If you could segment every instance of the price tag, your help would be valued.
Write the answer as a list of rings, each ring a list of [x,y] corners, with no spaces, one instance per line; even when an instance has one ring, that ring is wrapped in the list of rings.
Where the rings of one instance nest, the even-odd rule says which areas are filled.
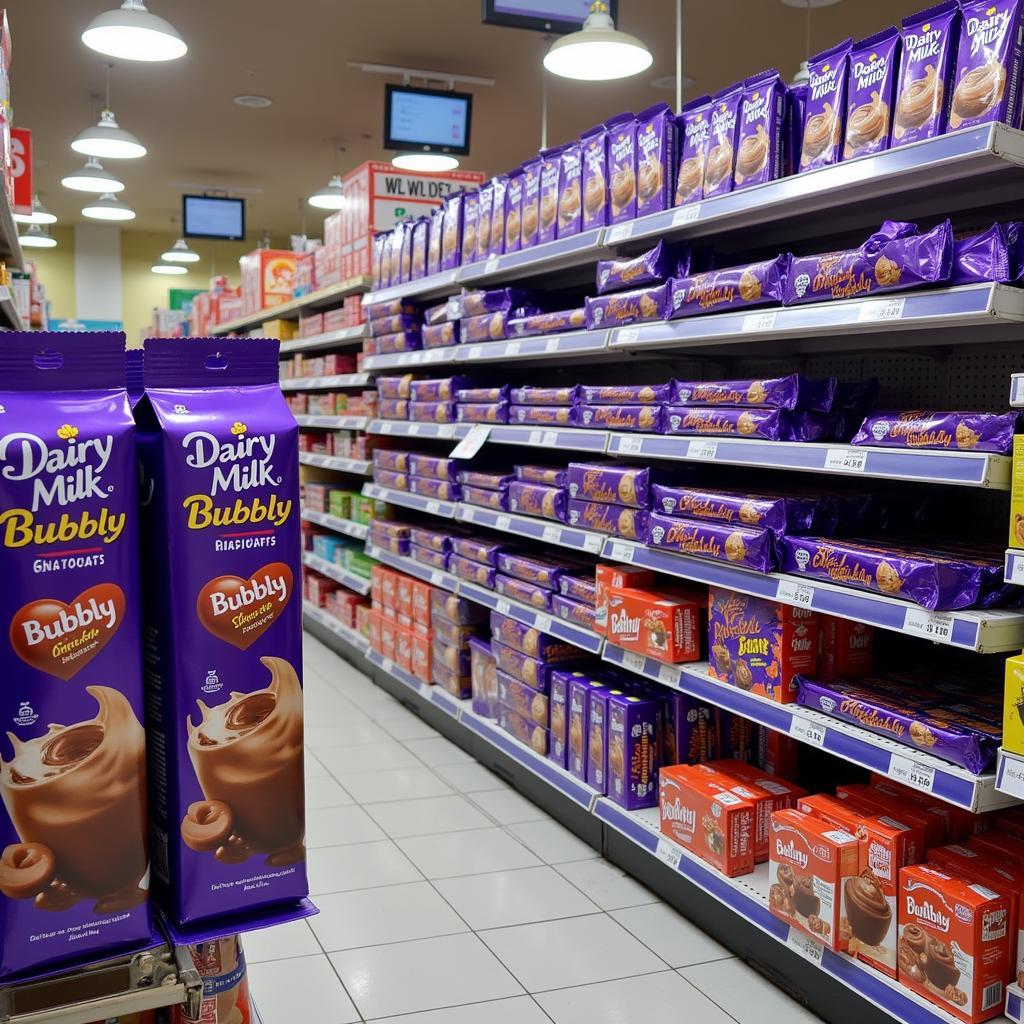
[[[496,517],[494,528],[500,531],[505,531],[509,529],[511,524],[510,516],[505,515],[500,515]]]
[[[868,322],[893,321],[901,319],[903,315],[906,301],[905,297],[897,297],[889,299],[866,301],[861,304],[858,314],[858,322]]]
[[[520,353],[521,345],[519,340],[507,342],[505,349],[505,356],[516,356]]]
[[[633,547],[627,544],[613,542],[609,556],[612,560],[625,563],[630,563],[633,561],[634,551]]]
[[[630,327],[628,328],[622,328],[617,331],[616,342],[624,344],[632,343],[638,340],[640,333],[639,327]]]
[[[544,448],[557,446],[559,438],[557,431],[543,431],[541,443]]]
[[[444,357],[443,350],[440,348],[427,350],[424,355],[424,362],[440,362]]]
[[[785,603],[808,609],[812,608],[814,589],[807,584],[794,582],[787,580],[781,580],[778,585],[776,597],[781,601]]]
[[[407,352],[405,353],[401,353],[398,357],[398,365],[402,366],[407,365],[411,362],[414,353]]]
[[[492,274],[497,271],[499,262],[499,257],[495,255],[488,258],[484,266],[484,274]]]
[[[866,467],[867,451],[853,448],[829,448],[826,453],[824,464],[824,469],[838,472],[855,473],[863,473]]]
[[[478,453],[488,439],[490,431],[490,426],[485,424],[475,424],[456,446],[452,450],[449,457],[455,459],[470,459]]]
[[[953,622],[953,617],[950,613],[930,612],[924,609],[908,608],[906,612],[903,631],[938,642],[949,642],[952,636]]]
[[[562,539],[562,532],[560,527],[554,526],[545,526],[543,530],[542,538],[544,542],[558,544],[560,544]]]
[[[443,573],[439,570],[433,570],[430,575],[430,582],[436,586],[441,586],[443,581]]]
[[[819,747],[823,747],[827,731],[825,726],[794,715],[791,720],[789,733],[792,737],[806,743]]]
[[[892,754],[890,761],[888,776],[913,788],[931,792],[934,785],[935,769],[898,754]]]
[[[446,317],[449,321],[461,319],[461,298],[457,296],[447,298],[446,307]]]
[[[789,945],[800,955],[820,966],[823,958],[824,946],[799,929],[791,926],[788,938]]]
[[[529,432],[528,443],[532,446],[541,444],[542,435],[542,431],[538,430],[532,430]]]
[[[627,651],[623,653],[621,665],[628,670],[639,674],[643,672],[645,665],[645,658],[642,654]]]
[[[678,869],[681,860],[682,852],[681,848],[664,838],[660,838],[657,843],[656,852],[656,856],[674,870]]]
[[[674,209],[672,217],[672,226],[676,227],[697,221],[700,215],[701,205],[699,204],[692,204]]]
[[[436,432],[436,437],[443,439],[451,439],[455,437],[456,433],[456,424],[449,424],[447,425],[442,425],[437,427]]]
[[[468,360],[472,361],[480,359],[482,352],[482,347],[478,345],[474,345],[469,348],[468,353]]]
[[[545,353],[554,353],[559,351],[560,343],[560,338],[554,337],[546,340],[544,348]]]
[[[505,599],[499,599],[496,603],[496,609],[500,615],[508,615],[511,607],[509,601]]]
[[[417,436],[420,432],[420,424],[416,422],[409,422],[407,429],[407,433],[411,436]]]
[[[687,451],[687,455],[689,459],[711,460],[715,459],[717,452],[717,442],[709,440],[691,440],[688,445]]]
[[[596,554],[599,553],[603,544],[603,537],[593,534],[585,536],[583,543],[583,549],[588,552]]]
[[[392,431],[392,423],[389,421],[382,421],[379,425],[379,432],[383,434],[390,434]]]
[[[673,685],[678,684],[680,677],[680,669],[675,666],[666,664],[661,664],[658,668],[658,680],[663,683]]]
[[[1012,553],[1009,557],[1009,577],[1011,583],[1018,584],[1024,584],[1024,557]]]
[[[766,312],[746,315],[743,320],[741,330],[744,332],[753,332],[768,331],[774,328],[776,320],[777,311],[770,311]]]
[[[394,665],[391,659],[385,658],[382,661],[381,666],[384,671],[389,674],[393,673]]]
[[[536,628],[543,633],[550,633],[552,626],[552,619],[550,615],[538,613],[534,622],[535,629]]]
[[[1024,799],[1024,762],[1001,753],[1000,758],[1000,775],[998,779],[998,789],[1020,799]]]
[[[626,454],[636,454],[642,452],[643,442],[643,438],[632,436],[624,436],[616,438],[616,452]]]
[[[607,232],[604,241],[604,245],[613,245],[629,239],[633,231],[633,221],[629,221],[612,226]]]
[[[430,514],[435,515],[439,513],[440,509],[440,505],[438,501],[428,501],[426,504],[426,511]]]

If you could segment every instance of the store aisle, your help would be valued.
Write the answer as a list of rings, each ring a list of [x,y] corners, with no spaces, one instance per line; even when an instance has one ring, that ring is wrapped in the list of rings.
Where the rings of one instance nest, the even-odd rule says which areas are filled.
[[[818,1019],[803,1009],[410,712],[323,645],[306,636],[307,835],[311,892],[322,913],[314,918],[245,936],[250,983],[263,1024],[345,1024],[365,1020],[426,1024],[603,1024],[678,1017],[699,1024],[811,1024]]]

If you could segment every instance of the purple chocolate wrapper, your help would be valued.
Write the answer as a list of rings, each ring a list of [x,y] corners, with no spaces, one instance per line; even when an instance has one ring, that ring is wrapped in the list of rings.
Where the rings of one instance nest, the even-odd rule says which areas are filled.
[[[492,179],[493,197],[493,202],[491,214],[491,229],[488,250],[488,256],[497,256],[505,253],[506,209],[506,199],[508,176],[500,175]]]
[[[458,471],[458,479],[460,483],[472,486],[495,490],[499,490],[507,488],[508,483],[515,479],[513,474],[480,470],[469,470],[463,469]]]
[[[784,139],[783,165],[785,175],[798,174],[800,157],[802,148],[803,128],[808,89],[807,84],[789,87],[786,97],[786,119]]]
[[[907,411],[903,412],[878,412],[867,417],[850,443],[854,445],[978,451],[1008,454],[1012,451],[1014,435],[1021,423],[1021,414],[1017,412],[998,414],[979,412],[941,412]]]
[[[517,480],[509,484],[508,493],[508,506],[510,511],[561,521],[565,521],[566,499],[566,491],[560,488],[528,483]]]
[[[560,387],[520,387],[511,389],[510,396],[512,404],[517,405],[561,406],[577,404],[581,390],[579,384]]]
[[[471,637],[468,642],[471,661],[471,687],[473,712],[484,717],[493,719],[497,717],[496,676],[496,664],[488,642],[478,637]]]
[[[663,411],[661,406],[651,405],[602,405],[592,406],[582,405],[580,409],[582,426],[594,428],[605,428],[618,431],[662,433]]]
[[[376,352],[383,354],[392,354],[420,350],[422,346],[422,338],[420,330],[414,331],[402,331],[378,336],[375,340]]]
[[[389,471],[405,473],[409,472],[409,461],[411,453],[401,451],[385,449],[377,449],[372,452],[372,461],[374,470],[380,469]]]
[[[549,738],[548,730],[523,717],[499,702],[498,707],[498,725],[504,731],[539,755],[546,756],[548,752]]]
[[[458,389],[466,385],[468,381],[462,377],[450,377],[441,379],[413,379],[410,385],[410,399],[414,402],[448,402],[453,400]]]
[[[522,201],[524,186],[524,178],[522,172],[514,172],[508,176],[505,195],[505,253],[519,252],[521,245]]]
[[[876,546],[869,542],[854,540],[827,540],[823,538],[785,537],[780,539],[782,571],[823,580],[914,602],[930,610],[952,610],[969,607],[978,600],[982,575],[978,568],[960,560],[909,549]]]
[[[409,549],[409,556],[417,562],[437,569],[446,570],[448,555],[443,552],[439,552],[427,547],[422,547],[415,544],[410,544]]]
[[[707,158],[704,171],[703,194],[704,199],[732,192],[738,128],[738,113],[743,93],[743,82],[716,93],[709,110],[710,126]]]
[[[659,102],[639,113],[637,117],[636,138],[637,182],[637,216],[642,216],[667,209],[672,205],[675,192],[679,153],[676,121],[668,104]]]
[[[610,464],[570,463],[568,467],[567,488],[570,498],[579,498],[587,501],[616,504],[639,508],[648,508],[650,493],[650,469],[646,467],[622,466]]]
[[[439,589],[433,588],[430,593],[430,608],[431,622],[439,616],[453,623],[462,624],[482,623],[487,620],[487,610],[478,604]]]
[[[656,385],[582,385],[581,400],[588,405],[652,404],[657,405],[670,401],[672,390],[672,381]]]
[[[554,467],[530,465],[520,465],[514,467],[516,479],[526,482],[556,487],[564,487],[567,479],[567,470],[563,467]]]
[[[671,405],[664,407],[663,432],[670,434],[720,436],[737,436],[770,440],[793,440],[784,410],[719,406],[712,407]]]
[[[609,189],[609,207],[608,224],[615,224],[634,219],[637,213],[636,152],[636,119],[633,113],[622,113],[603,123],[607,133],[607,158]]]
[[[580,142],[566,144],[562,151],[558,200],[558,214],[557,237],[567,237],[580,233],[582,221],[582,147]]]
[[[461,488],[459,484],[450,481],[427,477],[409,476],[409,488],[411,493],[433,498],[449,501],[461,501]]]
[[[507,489],[493,490],[468,485],[463,487],[463,502],[499,511],[508,511],[509,506]]]
[[[485,403],[463,403],[456,405],[456,417],[459,422],[490,423],[507,423],[509,415],[508,411],[509,407],[507,402]]]
[[[504,544],[471,537],[461,537],[453,536],[451,540],[451,549],[457,556],[476,562],[496,566],[498,556],[505,548]]]
[[[710,117],[711,97],[705,94],[683,106],[677,118],[677,126],[680,148],[680,158],[678,167],[675,200],[677,206],[703,199],[704,175],[710,136]]]
[[[852,37],[810,59],[808,66],[808,95],[805,107],[800,171],[807,171],[839,162],[843,143],[849,58],[852,42]]]
[[[720,405],[762,407],[825,412],[830,411],[835,399],[837,384],[835,378],[811,379],[795,373],[784,377],[749,380],[709,381],[700,382],[686,381],[674,382],[670,403],[677,405]]]
[[[613,692],[608,701],[607,710],[607,752],[606,795],[614,802],[628,810],[658,806],[659,728],[663,713],[660,700],[633,694]]]
[[[586,298],[585,303],[587,328],[593,330],[603,327],[608,327],[663,319],[667,311],[667,285],[663,284],[604,296]]]
[[[521,602],[535,608],[550,610],[550,601],[552,593],[549,589],[541,587],[499,573],[494,577],[493,589],[502,596]]]
[[[537,244],[539,229],[539,214],[541,161],[539,157],[523,163],[523,193],[521,215],[521,234],[520,249],[527,249]]]
[[[689,250],[674,248],[664,241],[659,241],[653,248],[636,256],[599,261],[597,265],[596,281],[597,293],[601,295],[645,285],[661,283],[674,274],[686,273],[689,266]]]
[[[500,572],[524,581],[552,589],[557,585],[558,579],[566,567],[565,563],[552,559],[534,555],[518,554],[511,552],[501,552],[498,557],[497,566]]]
[[[412,542],[416,545],[440,553],[446,553],[450,550],[452,534],[448,532],[416,526],[411,526],[409,535]]]
[[[528,656],[546,661],[562,661],[580,656],[580,649],[574,645],[556,638],[493,610],[489,619],[493,639]]]
[[[593,606],[597,603],[596,582],[593,576],[584,576],[573,573],[565,573],[559,578],[558,589],[560,594],[575,601]]]
[[[554,614],[565,621],[569,621],[589,630],[595,630],[596,622],[596,613],[593,605],[556,592],[552,595],[551,604],[551,609]]]
[[[787,285],[786,305],[835,299],[857,298],[889,291],[901,291],[948,280],[952,271],[953,245],[951,225],[947,219],[927,233],[907,235],[906,231],[916,226],[898,222],[887,222],[858,249],[805,257],[794,257]]]
[[[411,385],[414,378],[410,373],[400,376],[391,376],[377,377],[376,382],[379,398],[389,400],[404,400],[409,398]]]
[[[408,402],[408,417],[410,421],[436,423],[456,423],[456,415],[455,411],[456,405],[453,401],[425,401],[421,402],[412,401]]]
[[[1006,283],[1014,279],[1013,261],[1008,237],[1014,226],[995,223],[988,230],[954,240],[953,266],[950,284],[962,284],[990,281]]]
[[[444,230],[442,242],[442,270],[449,270],[460,266],[462,262],[462,242],[465,193],[460,192],[445,198],[444,204]]]
[[[494,589],[496,571],[493,566],[466,558],[453,552],[448,557],[448,571],[461,579],[490,589]]]
[[[584,307],[562,311],[539,313],[507,320],[507,332],[512,337],[532,336],[583,329],[586,324],[586,315]]]
[[[426,274],[432,275],[440,272],[442,263],[444,220],[444,210],[442,206],[431,210],[428,232]]]
[[[413,333],[421,332],[421,320],[418,315],[400,314],[395,314],[374,319],[369,321],[368,327],[370,335],[376,337],[389,334],[407,331]]]
[[[884,151],[890,145],[890,132],[900,51],[900,31],[893,26],[853,44],[850,55],[847,88],[845,141],[843,151],[843,160]]]
[[[549,685],[545,685],[541,688],[533,687],[499,668],[496,674],[498,687],[498,701],[510,710],[523,717],[531,720],[534,724],[547,729],[549,722],[549,699],[548,695]]]
[[[783,254],[774,259],[753,264],[695,274],[671,280],[668,285],[667,317],[673,319],[688,316],[780,303],[784,300],[791,259],[790,254]]]
[[[666,516],[659,513],[650,513],[645,539],[648,544],[688,555],[738,564],[763,572],[773,571],[777,564],[775,537],[769,530],[743,526],[725,525],[700,520]]]
[[[463,290],[461,294],[462,317],[467,318],[474,317],[496,312],[507,311],[519,306],[531,304],[534,300],[533,293],[519,288],[500,288],[489,290]]]
[[[781,176],[783,159],[783,132],[786,97],[786,87],[777,70],[770,70],[747,79],[739,106],[735,164],[733,174],[733,188],[740,188],[775,180]]]
[[[408,453],[408,472],[412,475],[423,477],[431,477],[440,480],[456,481],[459,468],[459,461],[450,458],[426,455],[422,453]]]
[[[603,226],[607,223],[609,198],[608,187],[607,156],[607,133],[603,125],[598,125],[581,136],[583,170],[582,183],[583,210],[582,227],[584,231]]]
[[[463,319],[460,323],[460,343],[472,343],[501,340],[507,337],[507,329],[508,311],[499,311]]]
[[[617,504],[590,502],[580,499],[569,499],[567,509],[567,522],[572,526],[633,540],[642,540],[646,532],[648,512]]]
[[[489,253],[491,234],[491,223],[494,194],[493,183],[489,182],[481,186],[478,193],[479,203],[477,238],[475,260],[485,260]]]
[[[525,654],[518,650],[499,642],[499,638],[496,634],[492,639],[492,650],[499,670],[530,687],[535,692],[548,693],[551,672],[571,668],[571,663],[582,658],[583,654],[578,648],[561,652],[557,658],[547,657],[543,659]]]
[[[466,192],[463,196],[461,225],[461,259],[463,264],[474,262],[477,258],[478,236],[480,208],[480,192]]]
[[[409,478],[407,473],[398,472],[375,468],[373,472],[373,479],[375,483],[383,487],[405,491],[408,491],[409,485]]]
[[[460,388],[456,393],[456,399],[461,403],[486,404],[508,401],[509,385],[503,385],[495,387],[478,387]]]
[[[512,405],[509,409],[509,422],[517,424],[530,424],[560,426],[578,426],[580,422],[579,406],[569,406],[557,407]]]
[[[902,23],[902,50],[891,137],[891,146],[898,146],[934,137],[945,132],[952,93],[951,84],[960,29],[960,6],[953,0],[949,0],[904,19]]]
[[[664,514],[724,523],[763,528],[777,535],[785,533],[805,534],[813,528],[817,503],[813,498],[775,497],[728,490],[671,486],[655,484],[652,488],[651,510]]]
[[[301,582],[297,426],[278,389],[278,342],[259,339],[149,339],[145,345],[146,398],[138,408],[137,452],[144,492],[155,496],[142,510],[146,598],[148,716],[150,765],[156,765],[149,802],[151,830],[167,861],[154,862],[153,882],[164,909],[175,922],[186,923],[299,900],[307,894],[304,839],[302,689]],[[217,859],[201,806],[217,800],[230,811],[225,831],[238,838],[237,857]],[[228,744],[207,738],[219,736],[244,709],[258,724]]]
[[[561,176],[561,155],[564,147],[555,147],[541,151],[539,205],[538,209],[539,215],[537,242],[542,243],[554,240],[557,234],[559,191]]]
[[[459,344],[460,340],[460,321],[446,321],[435,325],[423,326],[421,334],[422,345],[424,349],[428,349],[448,347]]]

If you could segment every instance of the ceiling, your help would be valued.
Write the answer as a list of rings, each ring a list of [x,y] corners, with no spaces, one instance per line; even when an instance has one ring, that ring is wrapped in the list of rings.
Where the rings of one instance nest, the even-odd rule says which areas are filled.
[[[118,62],[112,73],[112,106],[121,125],[136,134],[150,150],[146,159],[115,164],[128,186],[123,196],[139,213],[133,228],[171,232],[184,188],[248,189],[248,229],[253,237],[269,230],[276,238],[301,230],[304,208],[307,234],[319,236],[322,215],[299,200],[326,182],[334,167],[334,139],[342,146],[341,171],[369,159],[388,159],[381,144],[384,82],[393,80],[349,68],[346,61],[359,60],[495,78],[495,87],[474,87],[472,151],[464,166],[494,174],[516,165],[539,146],[542,102],[541,60],[546,44],[539,33],[481,25],[479,0],[267,0],[149,0],[150,10],[171,20],[191,48],[184,59],[161,66]],[[80,43],[80,33],[95,14],[118,5],[118,0],[9,0],[7,7],[13,38],[12,95],[16,125],[33,129],[37,189],[64,225],[81,220],[82,195],[62,189],[59,179],[83,160],[68,147],[73,136],[98,117],[105,73],[101,58]],[[696,81],[688,96],[711,92],[771,65],[790,78],[806,54],[806,13],[774,0],[685,0],[684,69]],[[661,99],[673,104],[675,91],[652,86],[653,79],[675,75],[674,4],[669,0],[619,0],[620,27],[641,37],[654,52],[654,67],[635,79],[614,83],[577,83],[549,77],[549,140],[553,145],[622,110],[638,110]],[[812,53],[848,35],[866,36],[927,5],[927,0],[847,0],[811,13]],[[275,101],[267,110],[244,109],[232,103],[233,95],[263,93]]]

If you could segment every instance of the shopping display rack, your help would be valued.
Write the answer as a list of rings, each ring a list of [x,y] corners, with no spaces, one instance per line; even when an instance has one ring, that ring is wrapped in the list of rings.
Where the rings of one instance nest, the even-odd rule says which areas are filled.
[[[1019,340],[1024,332],[1024,291],[1002,285],[983,284],[777,309],[364,357],[362,371],[467,372],[471,367],[533,370],[532,382],[547,383],[553,373],[570,382],[582,362],[594,373],[628,370],[643,381],[678,376],[680,362],[731,368],[728,377],[760,376],[797,363],[807,376],[881,377],[907,397],[905,408],[1002,407],[1012,375],[1012,405],[1024,406]],[[509,285],[570,286],[588,278],[598,259],[641,251],[658,241],[712,240],[727,252],[748,246],[751,227],[761,249],[842,237],[861,238],[886,217],[933,222],[971,206],[972,223],[990,222],[1024,199],[1024,132],[989,124],[458,268],[364,295],[365,304],[397,299],[436,302],[465,288]],[[950,1024],[955,1018],[853,958],[824,950],[770,915],[765,868],[737,879],[724,877],[659,833],[658,810],[626,812],[437,686],[429,686],[368,647],[366,639],[307,602],[306,627],[592,844],[819,1013],[840,1022],[896,1020],[908,1024]],[[712,464],[744,470],[845,477],[870,487],[897,480],[905,487],[950,486],[957,505],[997,501],[1010,488],[1010,458],[1000,455],[668,436],[561,427],[449,424],[370,419],[363,428],[441,454],[473,430],[484,446],[565,453],[567,460],[607,455],[660,464]],[[603,660],[789,735],[798,741],[974,812],[996,809],[1024,801],[1024,759],[1002,758],[996,771],[980,776],[845,722],[793,705],[778,704],[718,681],[704,664],[667,665],[608,644],[598,634],[367,542],[366,553],[380,562],[567,641]],[[929,612],[907,602],[780,573],[762,573],[606,536],[565,524],[396,490],[370,482],[362,493],[431,520],[465,523],[553,548],[572,550],[839,616],[978,655],[1024,649],[1024,613],[1016,611]],[[1024,584],[1024,557],[1008,551],[1006,578]],[[307,512],[318,525],[356,537],[349,529]]]

